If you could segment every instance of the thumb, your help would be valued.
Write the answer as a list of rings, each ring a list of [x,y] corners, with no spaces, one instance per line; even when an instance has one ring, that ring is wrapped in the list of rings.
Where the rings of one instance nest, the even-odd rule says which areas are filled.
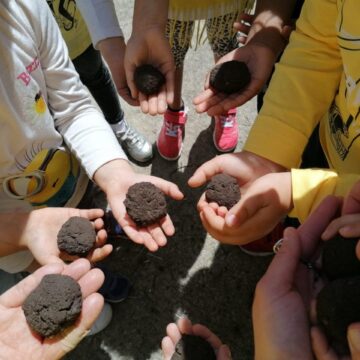
[[[221,170],[220,166],[218,162],[218,156],[213,159],[208,161],[199,167],[188,181],[189,186],[195,188],[200,186],[211,179],[216,174],[221,172]]]
[[[228,346],[224,344],[218,349],[217,358],[217,360],[230,360],[232,359],[231,352]]]
[[[125,67],[126,81],[131,93],[131,97],[134,99],[138,99],[139,93],[134,81],[134,74],[136,67],[136,65],[134,64],[126,64],[126,61],[125,63]]]
[[[281,289],[292,285],[299,262],[301,251],[300,241],[299,236],[297,232],[294,228],[287,228],[284,232],[284,236],[279,250],[272,261],[265,274],[263,278],[268,278],[271,282],[271,288]]]
[[[360,360],[360,323],[351,324],[348,330],[348,338],[350,349],[351,355],[351,359],[354,360]]]
[[[260,193],[255,193],[256,189],[253,191],[249,190],[239,201],[238,203],[231,208],[228,212],[225,217],[225,222],[227,226],[231,228],[238,227],[246,221],[247,221],[253,217],[261,210],[264,208],[263,195]]]

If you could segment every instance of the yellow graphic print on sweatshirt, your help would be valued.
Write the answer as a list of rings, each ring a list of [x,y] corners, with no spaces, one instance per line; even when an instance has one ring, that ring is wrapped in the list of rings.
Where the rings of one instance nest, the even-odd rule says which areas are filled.
[[[75,0],[46,0],[58,24],[69,51],[70,58],[73,59],[82,54],[91,44],[91,39],[86,24],[77,7]]]

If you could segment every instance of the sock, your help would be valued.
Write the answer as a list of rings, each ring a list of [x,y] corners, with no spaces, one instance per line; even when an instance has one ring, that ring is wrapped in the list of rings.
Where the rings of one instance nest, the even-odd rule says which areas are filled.
[[[120,133],[124,132],[127,128],[127,124],[125,120],[123,119],[119,122],[114,124],[110,124],[111,127],[115,134],[116,133]]]
[[[171,108],[168,104],[168,110],[172,111],[173,112],[177,112],[184,111],[185,107],[183,102],[182,105],[180,108],[176,109]]]

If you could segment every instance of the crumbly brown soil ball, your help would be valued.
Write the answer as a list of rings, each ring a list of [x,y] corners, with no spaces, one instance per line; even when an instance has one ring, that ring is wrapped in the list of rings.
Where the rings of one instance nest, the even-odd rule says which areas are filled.
[[[208,184],[206,190],[205,194],[207,202],[216,202],[220,206],[224,206],[228,209],[232,208],[240,199],[240,188],[238,184],[236,179],[226,174],[219,174],[214,176]]]
[[[216,356],[214,351],[210,344],[204,339],[198,336],[190,335],[182,335],[182,337],[178,343],[177,343],[175,348],[175,352],[171,358],[171,360],[216,360]]]
[[[360,321],[360,277],[338,279],[326,285],[320,292],[317,298],[316,308],[318,321],[322,326],[326,335],[332,346],[340,356],[349,353],[349,350],[347,340],[347,329],[350,324]]]
[[[96,241],[96,233],[91,222],[88,219],[76,216],[70,218],[64,223],[59,232],[57,236],[58,248],[62,251],[64,251],[69,254],[78,256],[82,257],[87,255],[94,246]]]
[[[145,64],[140,66],[135,69],[134,76],[134,81],[139,91],[147,95],[157,94],[162,86],[165,82],[165,78],[163,74],[159,70],[153,66],[149,64]]]
[[[27,321],[30,327],[39,334],[44,337],[49,337],[55,335],[74,323],[80,315],[82,307],[82,294],[79,284],[69,276],[57,274],[50,274],[44,276],[37,288],[32,291],[25,301],[22,307]]]
[[[155,223],[167,215],[167,207],[165,195],[162,191],[150,182],[140,182],[129,187],[124,204],[128,214],[138,227],[144,227]]]
[[[229,94],[239,92],[245,88],[249,84],[251,77],[249,70],[246,64],[243,62],[233,60],[215,66],[210,73],[210,86],[218,92]]]
[[[336,236],[324,243],[322,254],[322,269],[324,273],[328,278],[330,280],[347,277],[360,276],[360,262],[357,257],[355,250],[358,240],[358,238],[345,238],[338,234]]]

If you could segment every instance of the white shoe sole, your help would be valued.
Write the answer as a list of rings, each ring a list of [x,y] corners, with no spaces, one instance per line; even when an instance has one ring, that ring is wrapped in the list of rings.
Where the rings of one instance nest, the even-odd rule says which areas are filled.
[[[104,306],[101,312],[91,328],[89,334],[88,332],[87,336],[92,336],[100,332],[106,328],[110,323],[112,318],[112,307],[108,303],[104,303]]]

